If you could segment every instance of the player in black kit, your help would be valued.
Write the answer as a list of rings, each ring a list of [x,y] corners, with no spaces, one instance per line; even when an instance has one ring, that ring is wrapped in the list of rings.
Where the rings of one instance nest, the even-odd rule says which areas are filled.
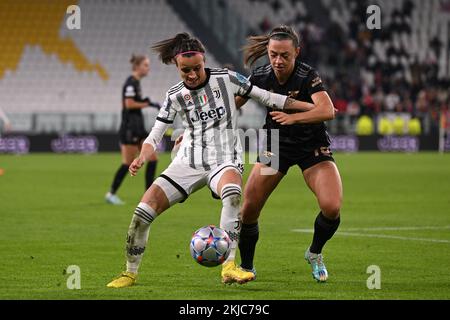
[[[105,196],[106,202],[116,205],[124,204],[123,202],[116,194],[117,191],[128,172],[128,168],[141,149],[142,143],[148,135],[144,125],[144,120],[142,112],[143,108],[151,106],[159,109],[159,104],[151,102],[149,98],[143,98],[141,89],[140,80],[147,75],[150,69],[150,62],[148,57],[143,55],[133,55],[130,61],[132,65],[132,75],[128,77],[122,89],[122,121],[120,126],[119,135],[122,158],[122,163],[115,175],[109,192]],[[147,165],[146,172],[146,190],[151,185],[154,179],[157,161],[156,153]]]
[[[334,107],[317,72],[311,67],[298,60],[300,40],[296,32],[289,26],[280,26],[275,28],[267,35],[250,37],[244,50],[245,62],[249,66],[262,56],[268,55],[270,63],[257,68],[252,72],[250,80],[254,85],[273,92],[289,96],[297,100],[313,103],[315,107],[311,110],[299,113],[291,113],[268,110],[264,128],[267,129],[268,138],[272,137],[271,130],[279,130],[279,152],[268,149],[260,155],[251,172],[245,187],[243,204],[241,211],[243,225],[241,230],[239,246],[242,262],[241,267],[256,273],[253,263],[254,253],[259,235],[258,218],[266,201],[291,166],[297,165],[301,168],[305,181],[316,197],[321,211],[315,221],[312,243],[305,253],[305,258],[312,268],[313,277],[320,282],[327,281],[328,275],[321,252],[324,245],[336,233],[340,220],[340,211],[342,200],[342,188],[341,179],[330,150],[330,141],[324,122],[334,118]],[[262,174],[262,169],[269,169],[268,165],[273,168],[273,174]],[[237,97],[238,105],[245,104],[245,99]]]

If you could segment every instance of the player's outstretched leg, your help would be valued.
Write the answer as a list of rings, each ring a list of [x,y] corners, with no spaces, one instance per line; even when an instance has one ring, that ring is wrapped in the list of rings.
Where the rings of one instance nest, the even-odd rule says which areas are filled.
[[[220,227],[227,232],[231,240],[231,251],[227,261],[223,264],[222,271],[222,282],[227,284],[236,283],[242,284],[254,280],[254,274],[245,270],[235,265],[235,253],[238,241],[241,224],[239,217],[239,210],[241,195],[241,188],[239,184],[228,183],[223,186],[221,193],[221,197],[223,205],[221,216]]]
[[[258,222],[254,223],[248,224],[243,223],[240,234],[239,244],[239,248],[241,255],[241,267],[245,270],[251,272],[256,276],[256,269],[253,264],[256,245],[258,241],[259,237],[259,227]]]
[[[114,288],[119,288],[128,287],[134,285],[136,281],[138,269],[144,253],[147,243],[150,229],[150,225],[157,216],[155,212],[148,204],[141,202],[136,208],[128,230],[126,247],[127,265],[127,270],[124,272],[117,278],[107,284],[107,287]]]

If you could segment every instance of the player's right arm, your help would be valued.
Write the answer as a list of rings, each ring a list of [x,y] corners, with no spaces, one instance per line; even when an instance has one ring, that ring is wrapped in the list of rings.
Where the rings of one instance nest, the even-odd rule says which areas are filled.
[[[155,152],[155,148],[151,144],[145,143],[142,146],[140,154],[131,164],[129,167],[129,171],[131,175],[131,176],[135,176],[140,168],[144,165],[146,161],[148,161],[153,153]]]
[[[132,163],[129,168],[129,172],[130,172],[132,176],[135,176],[140,168],[148,161],[150,160],[166,131],[173,122],[177,112],[168,94],[166,94],[166,98],[164,102],[164,106],[160,110],[153,127],[150,133],[143,143],[140,154]]]
[[[142,102],[137,101],[131,98],[126,98],[125,101],[125,107],[128,109],[141,109],[149,106],[150,105],[150,101],[147,101],[145,100]]]
[[[151,106],[155,107],[159,109],[158,104],[156,103],[151,102],[149,98],[143,98],[138,94],[138,90],[137,86],[135,82],[128,82],[125,86],[123,94],[124,104],[125,108],[130,109],[142,109]]]

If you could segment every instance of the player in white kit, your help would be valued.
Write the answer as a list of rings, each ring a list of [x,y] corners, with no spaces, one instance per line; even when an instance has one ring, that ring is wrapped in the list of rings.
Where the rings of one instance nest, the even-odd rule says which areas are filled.
[[[223,207],[221,212],[220,227],[229,234],[234,249],[237,245],[240,229],[239,208],[240,204],[243,166],[241,158],[242,150],[236,128],[237,109],[235,103],[235,96],[252,98],[267,106],[281,109],[286,107],[305,111],[311,109],[311,104],[298,101],[293,101],[285,96],[268,92],[252,85],[249,80],[237,73],[224,69],[205,69],[205,49],[199,40],[183,32],[170,39],[162,41],[153,46],[164,64],[175,63],[183,81],[168,90],[164,104],[159,113],[152,131],[144,142],[140,155],[130,166],[129,171],[134,176],[154,152],[163,135],[178,113],[181,117],[184,128],[183,139],[176,156],[168,167],[145,193],[135,211],[128,232],[126,249],[127,261],[127,270],[106,286],[115,288],[128,287],[135,283],[139,265],[146,247],[151,224],[157,216],[176,203],[185,201],[190,194],[207,185],[214,194],[221,198]],[[223,283],[243,283],[253,280],[254,274],[235,265],[233,255],[223,264],[222,277]]]

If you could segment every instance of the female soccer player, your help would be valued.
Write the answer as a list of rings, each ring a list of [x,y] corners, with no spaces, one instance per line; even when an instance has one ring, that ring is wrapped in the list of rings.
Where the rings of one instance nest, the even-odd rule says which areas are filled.
[[[158,42],[154,47],[163,63],[176,65],[182,81],[168,90],[164,104],[160,111],[152,131],[144,142],[140,155],[130,164],[129,172],[134,176],[147,160],[149,161],[168,126],[172,123],[176,114],[180,113],[185,130],[181,144],[176,156],[168,167],[155,181],[145,193],[134,212],[128,232],[126,249],[127,261],[127,270],[106,286],[117,288],[130,286],[135,283],[139,265],[146,247],[151,223],[163,212],[176,203],[185,201],[190,194],[207,185],[221,199],[223,207],[221,212],[220,227],[228,233],[232,242],[232,247],[236,247],[240,229],[239,212],[242,178],[241,147],[238,135],[235,129],[237,111],[235,103],[235,95],[253,98],[265,105],[281,108],[288,104],[292,107],[304,110],[313,106],[302,102],[293,102],[285,96],[268,92],[252,85],[246,78],[239,74],[225,69],[205,69],[205,50],[201,42],[186,33],[180,33],[173,38]],[[243,270],[234,264],[234,257],[230,256],[223,266],[222,273],[223,281],[227,283],[236,282],[242,283],[253,279],[254,274]]]
[[[252,169],[244,191],[244,201],[241,211],[243,223],[240,235],[239,245],[243,269],[251,271],[256,275],[253,263],[254,253],[259,235],[258,218],[267,199],[288,171],[290,167],[296,165],[301,168],[305,182],[317,198],[320,211],[315,220],[312,243],[305,253],[305,258],[311,266],[314,279],[320,282],[327,281],[328,275],[321,252],[325,244],[335,233],[340,223],[340,211],[342,200],[342,188],[341,179],[330,150],[330,142],[324,121],[334,119],[334,107],[317,72],[311,67],[297,59],[300,52],[298,34],[289,26],[280,26],[275,28],[267,35],[250,37],[248,44],[244,49],[245,63],[251,65],[261,57],[268,55],[270,63],[255,69],[250,78],[251,83],[261,88],[314,104],[315,108],[306,112],[288,114],[283,112],[268,110],[265,127],[268,131],[279,130],[279,154],[273,154],[268,149],[259,159]],[[269,165],[274,156],[278,158],[278,166],[274,175],[263,175],[261,170]],[[247,100],[237,97],[237,106],[242,105]]]
[[[2,131],[7,132],[11,130],[11,123],[5,112],[3,111],[1,107],[0,108],[0,133],[1,135]]]
[[[0,108],[0,138],[3,131],[6,132],[7,132],[11,130],[11,123],[5,112],[3,111],[1,107]],[[4,168],[3,170],[0,166],[0,175],[3,175],[4,173]]]
[[[135,55],[133,54],[130,61],[132,68],[132,75],[128,77],[122,89],[122,120],[119,132],[120,145],[122,158],[122,162],[114,177],[110,190],[105,196],[106,202],[116,205],[120,205],[124,202],[118,197],[116,193],[125,177],[128,171],[128,168],[138,153],[144,140],[149,133],[145,130],[142,109],[150,106],[159,108],[159,104],[150,102],[149,98],[142,98],[142,94],[140,80],[149,74],[150,64],[149,58],[143,55]],[[157,162],[157,155],[154,153],[148,163],[146,171],[146,190],[153,183]]]

